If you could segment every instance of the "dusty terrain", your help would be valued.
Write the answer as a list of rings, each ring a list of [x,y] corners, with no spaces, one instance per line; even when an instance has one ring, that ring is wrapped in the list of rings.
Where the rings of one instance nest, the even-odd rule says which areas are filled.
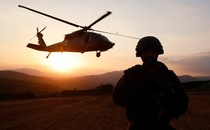
[[[128,122],[125,117],[124,110],[112,103],[111,96],[109,95],[104,95],[102,96],[86,96],[70,97],[54,98],[32,99],[27,100],[5,101],[0,101],[0,129],[3,130],[8,129],[12,130],[25,129],[56,129],[85,130],[126,130],[127,128]],[[188,112],[178,120],[173,120],[172,125],[178,130],[210,130],[210,92],[188,92],[190,99],[190,103]]]

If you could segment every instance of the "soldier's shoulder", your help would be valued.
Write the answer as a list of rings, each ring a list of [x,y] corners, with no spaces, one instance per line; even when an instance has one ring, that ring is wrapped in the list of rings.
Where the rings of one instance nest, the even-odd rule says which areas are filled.
[[[158,61],[157,63],[159,70],[164,71],[168,71],[169,70],[167,66],[163,63]]]
[[[132,74],[140,72],[142,70],[142,66],[139,64],[136,65],[129,68],[124,71],[124,74]]]
[[[173,70],[169,69],[168,68],[164,63],[160,62],[158,62],[158,66],[162,73],[163,72],[165,74],[171,75],[175,76],[176,75]]]

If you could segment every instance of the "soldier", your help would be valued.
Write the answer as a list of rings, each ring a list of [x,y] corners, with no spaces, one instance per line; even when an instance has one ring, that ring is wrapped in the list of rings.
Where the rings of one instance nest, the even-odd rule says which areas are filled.
[[[114,103],[124,108],[125,108],[127,117],[130,122],[129,130],[175,130],[170,124],[171,119],[178,118],[186,112],[188,105],[189,99],[184,89],[181,87],[179,79],[173,71],[168,69],[163,63],[158,61],[158,55],[162,54],[164,53],[163,48],[159,40],[155,37],[151,36],[147,36],[140,39],[136,47],[136,56],[141,58],[144,64],[140,65],[136,65],[124,71],[124,74],[118,82],[113,91],[112,99]]]

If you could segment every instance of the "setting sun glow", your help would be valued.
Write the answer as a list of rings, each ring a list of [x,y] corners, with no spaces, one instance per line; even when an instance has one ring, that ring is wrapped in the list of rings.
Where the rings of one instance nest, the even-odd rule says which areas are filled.
[[[61,54],[51,55],[53,56],[49,57],[48,61],[49,59],[48,63],[49,65],[54,71],[63,73],[67,72],[72,71],[80,66],[81,66],[81,62],[80,59],[75,56],[71,55],[72,54],[63,53]]]

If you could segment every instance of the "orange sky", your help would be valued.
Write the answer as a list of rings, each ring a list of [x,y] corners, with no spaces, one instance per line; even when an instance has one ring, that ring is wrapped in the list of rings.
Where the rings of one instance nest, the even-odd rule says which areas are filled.
[[[37,43],[37,38],[30,40],[36,33],[36,27],[42,28],[48,26],[43,32],[45,41],[48,45],[62,41],[65,35],[79,29],[54,20],[18,7],[19,4],[47,13],[66,20],[83,26],[87,26],[108,11],[112,11],[112,14],[92,27],[94,29],[123,34],[141,38],[147,35],[152,35],[158,37],[164,46],[165,54],[159,58],[162,61],[172,69],[179,75],[185,74],[197,76],[200,75],[210,75],[209,63],[210,53],[210,25],[209,27],[210,19],[210,1],[206,0],[199,1],[185,0],[168,1],[164,0],[150,1],[137,0],[111,1],[113,0],[101,1],[94,0],[88,1],[83,0],[73,1],[69,0],[49,1],[43,1],[39,0],[35,1],[19,0],[17,1],[3,1],[0,5],[0,24],[1,30],[0,45],[1,56],[0,69],[32,68],[37,69],[46,68],[61,72],[68,72],[69,75],[77,75],[96,74],[119,70],[123,70],[136,64],[141,63],[141,60],[135,57],[135,47],[138,40],[104,34],[115,44],[114,48],[102,53],[100,58],[95,57],[95,52],[82,53],[52,53],[49,59],[45,58],[48,53],[33,50],[25,47],[28,42]]]

